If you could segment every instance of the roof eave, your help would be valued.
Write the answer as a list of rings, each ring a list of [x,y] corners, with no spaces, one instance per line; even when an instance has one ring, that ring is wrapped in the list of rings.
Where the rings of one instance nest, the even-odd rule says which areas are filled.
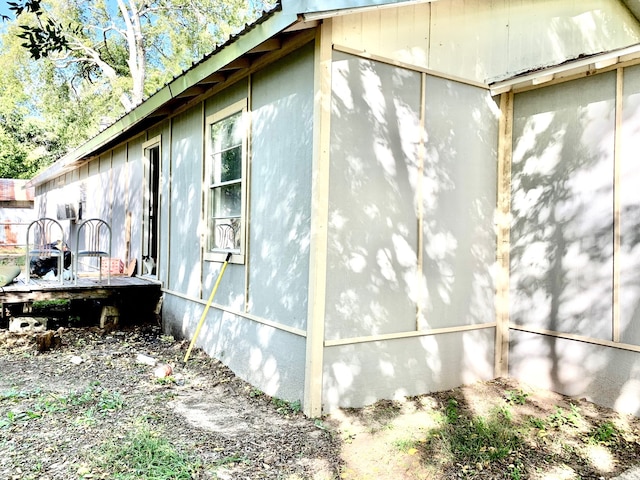
[[[111,125],[73,151],[69,153],[52,165],[34,176],[29,182],[29,186],[37,186],[74,169],[98,155],[101,150],[118,141],[143,121],[152,117],[170,102],[181,97],[201,82],[249,52],[260,44],[297,24],[304,23],[314,25],[321,19],[362,10],[397,6],[399,4],[428,3],[437,0],[296,0],[286,1],[282,0],[274,10],[265,13],[264,18],[259,19],[223,46],[175,78],[162,88]]]
[[[236,38],[219,51],[182,73],[104,130],[33,177],[29,182],[29,186],[37,186],[76,168],[91,158],[96,151],[123,136],[134,126],[151,116],[170,101],[179,97],[207,77],[216,72],[248,52],[269,38],[275,35],[300,20],[296,14],[289,14],[278,12],[265,21],[254,25],[251,30]]]
[[[583,74],[591,74],[625,62],[629,62],[640,58],[640,43],[623,48],[570,60],[558,65],[543,66],[535,69],[513,75],[507,78],[488,80],[492,96],[507,92],[521,90],[544,84],[556,80]]]

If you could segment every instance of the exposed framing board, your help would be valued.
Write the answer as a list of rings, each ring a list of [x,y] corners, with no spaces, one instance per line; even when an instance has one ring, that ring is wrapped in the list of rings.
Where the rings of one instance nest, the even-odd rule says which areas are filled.
[[[422,183],[424,180],[424,172],[426,157],[426,84],[427,76],[424,72],[421,74],[420,97],[420,118],[419,122],[420,138],[418,148],[418,186],[416,194],[417,226],[417,278],[420,283],[416,312],[416,331],[420,331],[426,323],[422,309],[422,304],[425,294],[425,290],[422,285],[424,254],[424,203]]]
[[[533,327],[529,327],[515,324],[510,324],[510,329],[523,332],[548,336],[556,338],[575,341],[600,346],[609,347],[632,352],[640,353],[640,345],[636,345],[606,340],[592,338],[575,334],[565,333]]]
[[[312,174],[311,224],[308,295],[307,334],[305,366],[304,405],[304,413],[310,417],[319,417],[322,413],[325,320],[326,300],[328,227],[329,205],[330,134],[332,83],[332,23],[329,19],[320,28],[316,29],[314,90],[315,94],[314,116]]]
[[[495,301],[496,319],[495,360],[494,370],[496,378],[508,375],[509,331],[509,304],[510,270],[511,177],[514,96],[513,92],[501,94],[500,101],[500,111],[498,147],[498,175],[497,208],[496,257],[498,268],[496,279],[496,296]]]
[[[334,50],[344,53],[375,61],[402,68],[426,74],[435,77],[489,90],[491,88],[487,84],[451,75],[441,72],[433,70],[381,56],[339,45],[333,45]]]
[[[204,297],[205,271],[204,266],[206,262],[205,258],[208,233],[205,226],[208,221],[207,216],[207,209],[208,187],[206,179],[208,169],[207,160],[207,145],[208,141],[206,137],[208,128],[205,102],[200,103],[201,148],[202,156],[200,164],[201,191],[200,194],[200,219],[201,230],[199,233],[199,264],[200,268],[198,298]],[[171,253],[169,250],[169,264],[171,257]],[[171,158],[169,163],[173,164],[173,158]],[[171,227],[169,230],[169,237],[171,234]]]
[[[173,118],[168,119],[168,142],[167,140],[169,157],[168,166],[168,172],[167,199],[168,199],[167,206],[167,255],[170,259],[171,249],[171,226],[172,204],[171,200],[173,188],[172,190],[173,160],[172,162],[173,154]],[[171,263],[168,258],[164,285],[170,286],[170,278]]]
[[[386,341],[400,339],[431,336],[480,330],[482,330],[496,327],[496,322],[442,328],[426,330],[403,332],[375,335],[342,339],[328,340],[325,341],[325,347],[331,347],[373,342]]]
[[[249,320],[259,324],[268,326],[278,330],[302,337],[307,337],[307,332],[303,330],[259,317],[248,313],[235,310],[223,305],[218,304],[214,302],[211,305],[214,309],[229,313],[241,318]],[[201,298],[197,298],[164,288],[163,287],[162,292],[168,295],[174,296],[178,298],[203,305],[207,304],[206,300]]]
[[[617,68],[616,75],[615,123],[614,156],[614,172],[613,239],[613,276],[612,339],[615,343],[620,341],[620,277],[621,269],[620,258],[621,236],[621,193],[620,182],[621,160],[622,115],[624,87],[624,68]]]
[[[252,147],[253,143],[252,139],[253,123],[253,100],[252,96],[253,84],[253,74],[249,74],[247,81],[247,95],[246,99],[247,107],[247,122],[246,129],[247,133],[246,144],[246,159],[242,166],[246,169],[243,180],[245,182],[245,201],[243,214],[245,224],[242,229],[244,238],[243,240],[244,244],[244,299],[243,312],[249,315],[249,295],[250,273],[250,249],[251,227],[251,193],[252,161]]]

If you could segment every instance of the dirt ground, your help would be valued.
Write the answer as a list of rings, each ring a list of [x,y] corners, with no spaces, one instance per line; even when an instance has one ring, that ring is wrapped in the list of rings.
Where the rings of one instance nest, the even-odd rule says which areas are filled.
[[[199,461],[193,479],[247,479],[322,480],[491,478],[574,479],[608,479],[640,463],[640,423],[637,418],[622,416],[590,403],[500,379],[396,402],[386,401],[361,409],[344,409],[322,419],[308,419],[299,412],[299,405],[272,399],[234,376],[226,367],[196,350],[186,366],[182,363],[187,344],[162,335],[158,326],[148,324],[105,333],[96,328],[68,328],[61,332],[62,345],[45,353],[37,353],[33,335],[17,335],[0,329],[0,479],[50,479],[115,478],[107,465],[97,462],[107,443],[121,442],[142,423],[170,442],[176,449]],[[510,421],[525,446],[496,461],[459,459],[444,442],[443,418],[465,427],[473,415],[489,419],[497,410]],[[172,366],[171,377],[157,378],[156,369],[167,364]],[[607,435],[590,441],[605,428]],[[159,363],[149,366],[149,357]]]

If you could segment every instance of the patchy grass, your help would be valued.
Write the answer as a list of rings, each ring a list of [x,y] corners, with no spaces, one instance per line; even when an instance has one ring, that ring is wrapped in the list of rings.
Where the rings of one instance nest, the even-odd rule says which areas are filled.
[[[154,480],[190,480],[200,468],[200,463],[195,459],[180,451],[165,438],[161,432],[153,430],[147,423],[141,422],[121,439],[110,439],[103,444],[94,465],[85,467],[85,478],[91,478],[96,470],[103,473],[107,473],[109,478],[121,480],[135,480],[139,479]]]
[[[363,409],[342,410],[336,417],[334,426],[341,434],[345,464],[340,477],[345,480],[359,480],[365,478],[387,479],[400,478],[414,480],[427,478],[450,479],[556,479],[611,478],[640,463],[640,419],[622,415],[584,400],[576,400],[543,390],[526,388],[511,380],[499,379],[395,402],[382,401]]]

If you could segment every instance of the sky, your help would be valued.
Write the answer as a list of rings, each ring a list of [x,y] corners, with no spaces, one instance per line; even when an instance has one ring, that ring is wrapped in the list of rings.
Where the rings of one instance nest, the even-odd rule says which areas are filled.
[[[9,16],[11,12],[10,11],[8,8],[7,0],[0,0],[0,14]]]

